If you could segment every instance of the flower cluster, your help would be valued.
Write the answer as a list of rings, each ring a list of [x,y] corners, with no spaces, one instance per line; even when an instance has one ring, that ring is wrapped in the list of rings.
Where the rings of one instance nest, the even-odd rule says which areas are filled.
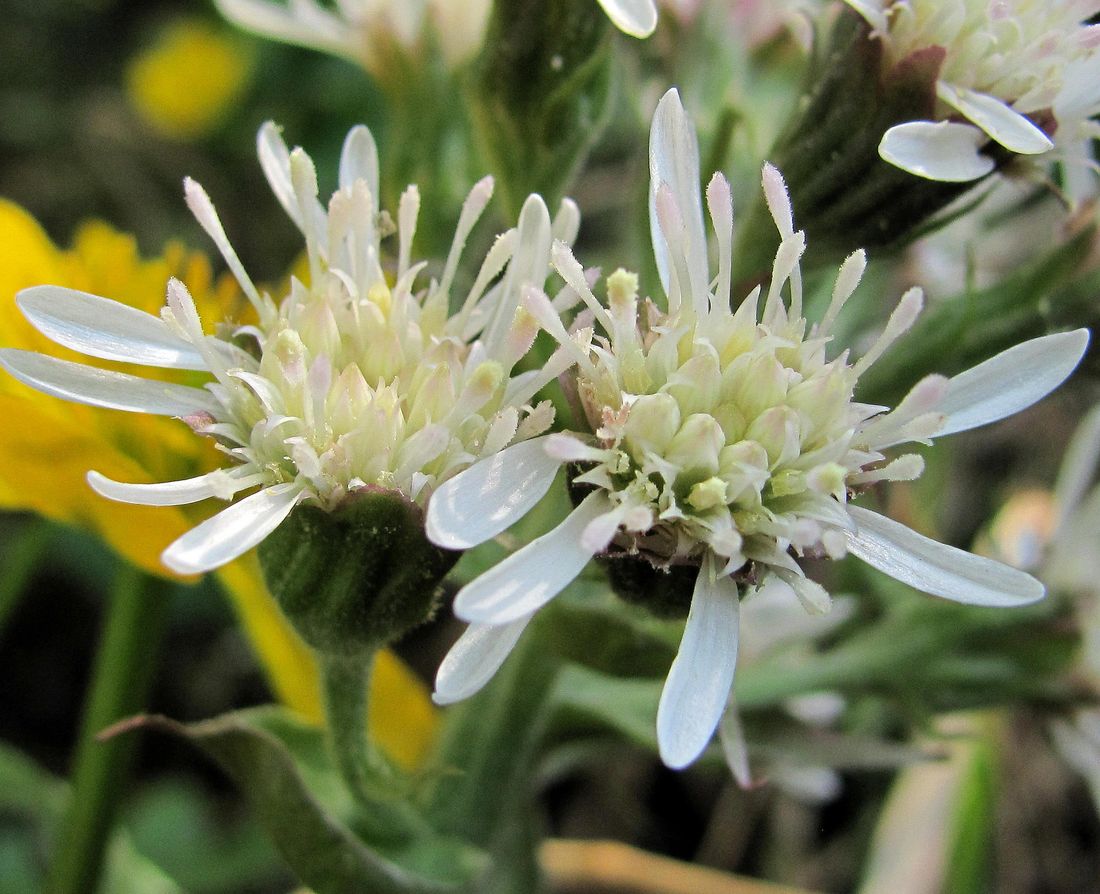
[[[548,274],[552,239],[573,240],[580,222],[575,206],[566,199],[553,223],[542,199],[532,196],[525,205],[518,226],[497,238],[455,314],[448,311],[465,242],[492,195],[492,179],[479,181],[466,199],[445,268],[423,288],[416,285],[426,265],[410,260],[420,198],[415,185],[402,194],[397,215],[397,260],[392,268],[385,263],[380,242],[395,226],[379,208],[377,151],[369,130],[358,126],[347,135],[340,164],[340,186],[325,209],[320,202],[314,164],[300,148],[289,152],[274,124],[266,124],[258,134],[259,157],[274,193],[306,238],[309,283],[292,278],[286,296],[278,303],[254,285],[230,244],[211,202],[197,182],[185,182],[188,204],[225,259],[258,314],[258,325],[221,324],[216,334],[207,334],[186,286],[173,278],[161,318],[102,297],[48,285],[23,291],[18,300],[24,315],[49,339],[86,355],[162,368],[203,371],[214,377],[201,388],[155,381],[14,349],[0,351],[0,363],[17,378],[45,393],[97,406],[184,418],[196,432],[214,438],[230,465],[195,478],[158,484],[121,483],[92,472],[88,480],[104,497],[146,505],[179,505],[260,488],[180,537],[162,554],[164,563],[183,574],[207,571],[233,559],[265,539],[303,500],[333,510],[358,489],[377,488],[396,491],[422,508],[437,485],[464,466],[548,429],[554,417],[549,401],[530,407],[534,394],[573,361],[563,348],[542,370],[514,375],[515,365],[530,349],[538,329],[535,319],[519,305],[524,289],[542,286]]]
[[[954,378],[926,377],[894,410],[854,400],[857,378],[914,322],[923,301],[918,289],[907,291],[878,338],[858,359],[828,350],[838,315],[860,281],[866,259],[858,251],[839,270],[828,309],[813,326],[805,320],[799,260],[805,249],[804,233],[795,230],[787,192],[778,171],[766,165],[762,185],[781,241],[766,290],[758,287],[731,311],[732,209],[729,184],[717,173],[705,194],[719,249],[716,272],[708,263],[695,133],[673,89],[660,101],[651,133],[651,224],[654,249],[669,307],[663,314],[650,301],[641,320],[636,276],[619,270],[607,279],[608,306],[600,305],[567,245],[554,245],[553,266],[588,307],[582,323],[599,324],[601,336],[565,332],[545,295],[528,288],[525,306],[576,360],[576,392],[593,434],[554,434],[513,447],[457,475],[438,490],[428,510],[428,536],[443,547],[466,548],[493,536],[527,511],[549,486],[559,465],[580,466],[572,485],[588,493],[567,519],[463,588],[455,599],[456,614],[473,624],[439,669],[436,698],[443,703],[468,696],[494,673],[532,616],[576,576],[593,556],[623,556],[662,571],[681,566],[698,569],[681,647],[664,688],[657,719],[662,758],[673,768],[691,763],[709,741],[729,698],[736,662],[740,601],[768,588],[791,591],[814,613],[829,609],[829,596],[798,564],[801,557],[839,558],[848,553],[925,592],[977,605],[1019,605],[1042,598],[1043,585],[1022,572],[935,542],[850,500],[875,482],[914,479],[924,468],[919,455],[887,456],[889,448],[986,424],[1030,405],[1062,382],[1079,361],[1089,337],[1083,329],[1026,342]],[[487,516],[486,503],[502,509]]]
[[[1100,27],[1081,23],[1100,11],[1097,0],[1068,0],[1051,4],[1037,0],[967,0],[950,4],[939,0],[845,0],[874,27],[874,35],[884,42],[886,65],[893,66],[916,54],[939,53],[942,60],[935,91],[943,112],[937,121],[906,122],[886,132],[879,150],[884,159],[912,173],[937,180],[962,182],[978,179],[994,169],[995,161],[981,151],[991,140],[1015,155],[1044,155],[1060,143],[1062,155],[1077,164],[1088,162],[1082,143],[1098,135],[1096,125],[1089,120],[1100,108],[1100,90],[1097,75],[1100,70]],[[967,123],[952,120],[960,115]]]

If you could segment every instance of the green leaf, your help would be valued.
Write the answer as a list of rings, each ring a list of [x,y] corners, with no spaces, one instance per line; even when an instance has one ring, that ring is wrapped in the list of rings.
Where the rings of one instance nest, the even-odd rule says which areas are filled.
[[[929,373],[955,374],[1027,338],[1034,337],[1063,321],[1074,326],[1095,315],[1095,277],[1080,277],[1080,273],[1096,242],[1097,230],[1091,226],[989,288],[973,291],[937,303],[924,311],[917,324],[859,379],[859,400],[896,404],[910,386]]]
[[[201,723],[181,724],[163,717],[140,718],[136,723],[184,737],[213,757],[244,791],[260,824],[266,829],[284,860],[303,882],[319,894],[350,894],[367,891],[382,894],[431,894],[458,890],[483,867],[475,852],[452,840],[439,836],[397,844],[389,842],[395,853],[388,855],[356,835],[362,825],[353,800],[326,759],[321,733],[299,722],[282,709],[266,708],[234,713]]]

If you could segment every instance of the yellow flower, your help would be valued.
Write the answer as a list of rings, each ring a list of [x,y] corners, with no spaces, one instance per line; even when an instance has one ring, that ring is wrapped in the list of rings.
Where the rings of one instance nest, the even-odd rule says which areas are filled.
[[[196,439],[186,426],[168,418],[103,410],[49,398],[6,376],[0,378],[0,411],[11,423],[0,441],[0,509],[34,511],[53,520],[90,530],[132,563],[151,574],[173,577],[158,559],[165,546],[197,523],[194,507],[144,507],[124,505],[98,498],[84,480],[91,466],[118,480],[149,482],[200,474],[219,466],[219,455],[208,439]],[[251,311],[230,277],[215,279],[206,257],[171,242],[160,258],[142,259],[133,238],[98,221],[83,225],[68,252],[57,248],[34,219],[17,205],[0,200],[0,343],[34,351],[49,343],[17,311],[15,293],[34,284],[49,283],[114,297],[150,313],[159,312],[167,280],[174,275],[188,286],[200,311],[221,319],[246,319]],[[322,717],[317,670],[311,653],[292,630],[265,589],[254,557],[250,555],[220,570],[219,574],[281,701],[317,723]],[[435,714],[422,685],[396,657],[387,652],[376,663],[371,698],[371,726],[380,745],[399,763],[411,767],[421,758],[434,732]],[[104,367],[125,368],[105,361],[92,361]],[[179,377],[179,373],[161,371],[163,378]],[[53,345],[55,355],[68,356]]]
[[[155,130],[169,138],[187,140],[202,136],[220,123],[247,85],[251,74],[251,59],[245,48],[215,29],[198,20],[183,20],[164,30],[155,42],[132,59],[128,66],[126,81],[130,101],[141,117]]]

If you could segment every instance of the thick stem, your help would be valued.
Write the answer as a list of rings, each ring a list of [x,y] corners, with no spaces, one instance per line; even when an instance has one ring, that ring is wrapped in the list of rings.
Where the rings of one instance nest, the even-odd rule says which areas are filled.
[[[133,734],[99,742],[97,734],[113,723],[144,708],[156,669],[156,659],[167,623],[169,604],[167,584],[128,565],[120,566],[110,597],[108,614],[95,664],[73,763],[70,801],[55,851],[55,857],[43,890],[48,894],[87,894],[95,892],[113,819],[125,788],[124,783],[138,737]]]

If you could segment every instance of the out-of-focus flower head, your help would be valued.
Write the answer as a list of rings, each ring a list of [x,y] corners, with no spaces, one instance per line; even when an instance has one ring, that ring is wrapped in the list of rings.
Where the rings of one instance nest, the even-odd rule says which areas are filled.
[[[454,611],[472,625],[440,667],[435,698],[443,703],[468,696],[494,673],[535,612],[558,593],[598,554],[629,570],[619,574],[621,592],[640,582],[635,597],[688,613],[684,635],[660,700],[656,727],[663,760],[674,768],[693,762],[710,740],[730,694],[736,666],[740,600],[758,589],[790,591],[813,613],[829,610],[829,593],[804,574],[799,558],[840,558],[848,553],[922,591],[968,604],[1014,606],[1042,598],[1043,585],[1020,571],[942,544],[849,501],[877,482],[910,480],[922,473],[923,461],[914,453],[888,459],[890,448],[984,425],[1029,406],[1066,378],[1082,356],[1089,336],[1083,329],[1023,343],[952,379],[929,375],[894,410],[855,401],[856,380],[914,322],[922,303],[919,289],[907,291],[877,340],[854,362],[846,349],[828,358],[836,318],[862,278],[865,256],[857,251],[841,266],[828,310],[812,327],[804,318],[800,261],[806,237],[794,228],[789,198],[778,170],[766,165],[763,177],[768,206],[781,239],[766,292],[758,287],[730,310],[733,215],[729,183],[716,173],[705,193],[718,244],[717,270],[709,265],[695,132],[674,89],[659,104],[652,124],[650,218],[653,245],[668,304],[667,314],[648,301],[641,321],[637,277],[620,269],[607,279],[608,307],[600,304],[568,246],[555,245],[554,266],[587,308],[573,334],[564,330],[547,296],[529,288],[525,305],[576,363],[576,394],[593,435],[554,434],[526,442],[465,470],[440,488],[428,509],[428,536],[443,547],[467,548],[495,535],[525,513],[548,488],[559,465],[569,465],[580,504],[559,526],[518,551],[459,591]]]
[[[251,75],[251,61],[247,49],[218,30],[199,20],[185,20],[174,24],[162,32],[150,46],[146,47],[128,63],[126,77],[127,89],[131,103],[146,122],[161,134],[172,139],[189,140],[202,136],[220,124],[247,86]]]
[[[63,403],[6,377],[0,380],[0,408],[11,422],[0,446],[0,507],[14,511],[33,511],[55,521],[87,529],[136,566],[151,574],[172,575],[160,561],[160,551],[204,516],[198,507],[125,506],[99,498],[85,483],[87,468],[94,466],[113,478],[146,483],[212,471],[222,459],[211,440],[196,438],[176,421],[160,416],[110,412],[79,404]],[[110,293],[139,313],[157,312],[165,280],[174,276],[187,285],[201,314],[252,321],[247,303],[230,277],[215,278],[206,257],[173,241],[157,258],[141,258],[134,238],[98,221],[81,226],[70,249],[59,249],[30,215],[12,203],[0,202],[0,329],[4,344],[32,351],[45,350],[88,363],[89,359],[60,349],[17,312],[16,292],[45,281],[84,292]],[[246,557],[221,568],[218,576],[233,600],[244,628],[281,701],[316,723],[322,716],[316,669],[310,652],[286,622],[263,584],[257,562]],[[391,653],[380,655],[372,685],[371,709],[375,734],[388,754],[409,767],[422,757],[433,735],[435,718],[422,684]],[[150,371],[167,386],[181,378],[178,371]],[[93,361],[107,374],[127,368],[110,360]]]
[[[420,202],[415,185],[405,190],[397,212],[397,264],[386,274],[380,242],[394,226],[378,206],[378,154],[369,130],[360,126],[348,133],[340,163],[340,185],[326,209],[320,202],[314,163],[300,148],[289,152],[274,124],[261,127],[257,143],[262,165],[275,194],[305,236],[310,283],[292,279],[288,294],[278,303],[255,286],[234,251],[209,198],[195,181],[185,181],[188,204],[222,253],[255,311],[257,323],[243,326],[218,314],[217,335],[206,334],[194,297],[179,279],[169,279],[167,305],[160,317],[87,293],[48,285],[27,290],[18,297],[23,314],[50,340],[89,356],[203,373],[200,388],[105,371],[38,353],[9,349],[0,352],[0,362],[19,380],[49,394],[92,405],[181,419],[214,441],[227,459],[227,467],[186,479],[157,484],[116,480],[96,472],[88,474],[93,488],[111,499],[148,506],[178,506],[259,489],[181,536],[163,552],[163,562],[179,573],[201,573],[221,566],[255,547],[303,502],[333,511],[360,492],[388,491],[421,508],[438,484],[467,464],[547,429],[554,415],[549,402],[528,406],[536,391],[568,365],[564,349],[544,370],[516,375],[513,368],[532,346],[538,324],[520,305],[522,290],[545,282],[553,236],[572,241],[580,222],[574,205],[566,200],[554,226],[540,197],[529,198],[517,227],[498,238],[453,316],[448,308],[467,237],[492,196],[492,178],[479,181],[466,199],[445,269],[424,288],[415,285],[426,264],[412,262],[411,251]]]
[[[314,0],[216,0],[219,10],[231,21],[262,36],[343,56],[361,64],[375,78],[385,81],[394,53],[418,58],[430,46],[437,47],[446,65],[452,69],[469,60],[481,47],[491,8],[491,0],[338,0],[333,9]]]
[[[1082,143],[1098,134],[1096,123],[1089,120],[1100,108],[1100,28],[1082,23],[1100,10],[1097,0],[1066,0],[1054,3],[1029,0],[845,0],[873,26],[872,36],[884,42],[886,66],[892,68],[913,58],[936,54],[941,61],[936,85],[939,113],[935,121],[912,121],[893,126],[884,134],[879,151],[884,160],[916,175],[942,181],[967,182],[989,174],[997,164],[985,151],[991,141],[1011,153],[1027,156],[1043,156],[1060,144],[1062,157],[1076,165],[1091,163]]]
[[[709,5],[723,10],[732,29],[731,33],[739,44],[752,49],[766,44],[780,35],[784,30],[788,30],[802,48],[808,49],[812,42],[812,19],[821,5],[815,0],[715,0],[709,3],[704,0],[661,0],[661,4],[680,22],[685,25],[693,24]]]

